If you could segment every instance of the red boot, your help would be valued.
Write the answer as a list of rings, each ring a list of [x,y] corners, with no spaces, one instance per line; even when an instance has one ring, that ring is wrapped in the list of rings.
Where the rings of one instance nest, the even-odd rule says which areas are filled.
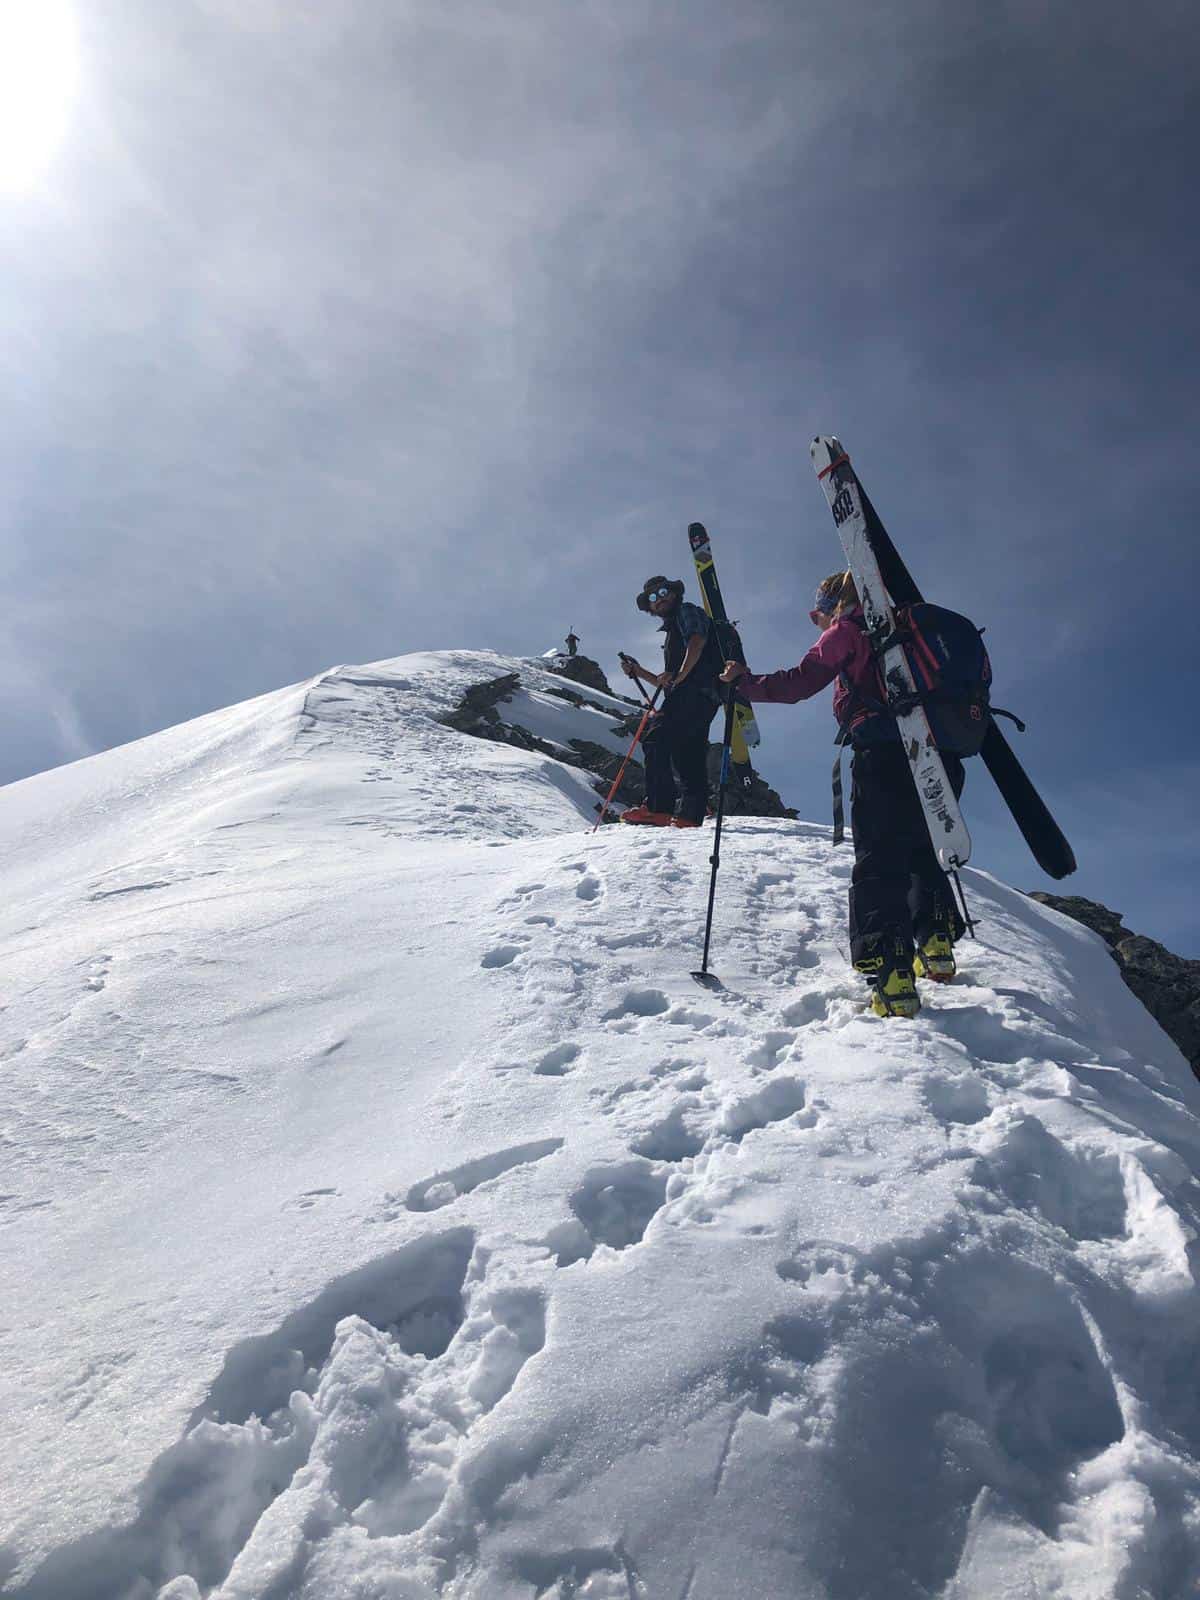
[[[620,822],[635,825],[662,826],[669,826],[674,819],[670,813],[652,811],[645,805],[641,805],[626,810],[620,817]]]

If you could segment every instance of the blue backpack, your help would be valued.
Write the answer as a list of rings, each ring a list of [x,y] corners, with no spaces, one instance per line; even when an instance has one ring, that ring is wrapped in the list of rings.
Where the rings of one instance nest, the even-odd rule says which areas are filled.
[[[939,750],[962,757],[978,754],[989,724],[992,671],[989,656],[978,628],[969,618],[939,606],[921,601],[896,610],[897,633],[914,678],[917,699],[925,708]]]
[[[841,771],[841,747],[849,742],[856,749],[898,740],[895,714],[923,704],[939,751],[962,758],[979,753],[993,716],[1007,717],[1023,732],[1025,725],[1015,714],[990,705],[991,663],[979,630],[967,617],[924,601],[894,608],[895,630],[888,642],[902,648],[913,675],[915,693],[890,697],[880,675],[877,699],[866,696],[841,675],[851,697],[836,741],[840,749],[833,770],[834,845],[845,837]]]
[[[902,649],[913,676],[916,693],[890,696],[880,676],[877,700],[853,691],[849,714],[841,739],[859,747],[895,740],[897,733],[894,715],[920,703],[925,708],[937,746],[944,753],[966,758],[979,753],[992,715],[1012,716],[990,705],[992,668],[979,628],[965,616],[925,601],[895,608],[895,630],[888,644]]]

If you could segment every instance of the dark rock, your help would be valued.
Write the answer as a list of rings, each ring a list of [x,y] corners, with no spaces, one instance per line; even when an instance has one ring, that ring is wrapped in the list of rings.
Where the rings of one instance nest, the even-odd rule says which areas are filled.
[[[578,765],[594,773],[602,780],[598,791],[605,797],[621,765],[622,758],[603,747],[577,738],[569,742],[579,758]],[[627,764],[613,803],[640,804],[645,800],[644,768],[634,757]]]
[[[499,731],[503,724],[496,706],[510,699],[520,682],[519,674],[512,673],[468,688],[463,694],[459,706],[438,720],[445,725],[462,732],[493,739],[501,738]]]
[[[609,694],[613,692],[600,665],[594,660],[583,655],[571,657],[564,656],[555,661],[546,661],[546,670],[592,688]]]
[[[725,815],[746,815],[795,819],[799,815],[796,810],[785,805],[779,795],[751,766],[744,780],[736,767],[731,770],[731,779],[726,792]],[[710,804],[715,810],[718,798],[723,745],[710,743],[707,758]]]
[[[1111,948],[1121,939],[1129,936],[1128,930],[1123,928],[1121,914],[1110,911],[1102,905],[1080,896],[1062,896],[1035,890],[1030,896],[1097,932]]]
[[[595,793],[603,800],[615,779],[624,757],[586,739],[571,738],[567,746],[550,743],[515,723],[505,721],[499,708],[509,701],[522,681],[516,672],[471,687],[465,691],[458,707],[438,720],[460,732],[540,753],[596,776]],[[785,806],[777,793],[752,769],[747,783],[732,782],[726,794],[726,814],[795,818],[796,811]],[[598,664],[578,656],[543,669],[612,695]],[[614,800],[623,804],[639,804],[646,798],[644,766],[635,754],[628,762]],[[645,706],[621,696],[630,708],[624,715],[613,710],[611,726],[623,741],[631,741],[641,721]],[[721,745],[710,745],[708,755],[710,801],[716,807],[721,761]],[[577,706],[594,703],[564,687],[548,691]],[[586,675],[578,678],[571,669],[582,666]]]
[[[594,773],[600,781],[596,787],[599,795],[606,796],[621,764],[621,758],[604,747],[583,739],[571,739],[568,746],[550,743],[517,724],[504,721],[498,708],[508,702],[520,684],[520,674],[512,673],[470,687],[463,693],[459,706],[439,719],[444,725],[463,733],[546,755],[567,765]],[[631,759],[614,799],[626,804],[640,803],[645,797],[644,775],[640,764]],[[632,707],[628,719],[621,719],[614,712],[613,725],[623,729],[628,723],[628,736],[631,740],[640,717]],[[578,706],[586,703],[584,697],[561,691],[563,698]]]
[[[1160,943],[1124,928],[1122,915],[1080,896],[1060,896],[1036,890],[1030,896],[1092,929],[1104,939],[1120,969],[1125,982],[1186,1057],[1196,1074],[1200,1078],[1200,961],[1176,956]]]

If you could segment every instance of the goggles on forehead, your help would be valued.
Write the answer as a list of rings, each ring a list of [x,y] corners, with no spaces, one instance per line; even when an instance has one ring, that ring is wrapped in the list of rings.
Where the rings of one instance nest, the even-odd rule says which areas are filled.
[[[839,603],[839,597],[824,590],[819,589],[814,598],[814,607],[809,613],[811,621],[815,624],[833,615]]]

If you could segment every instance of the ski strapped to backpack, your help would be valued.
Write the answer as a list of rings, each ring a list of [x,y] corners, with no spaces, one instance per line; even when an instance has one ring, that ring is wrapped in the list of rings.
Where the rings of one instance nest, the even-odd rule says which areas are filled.
[[[708,532],[702,523],[689,523],[688,536],[705,610],[712,621],[724,659],[735,659],[745,664],[745,655],[736,626],[729,619],[717,576]],[[757,746],[761,739],[751,704],[742,697],[736,697],[731,745],[733,765],[739,781],[744,787],[752,777],[749,749]]]
[[[971,840],[918,691],[918,680],[904,647],[871,541],[856,476],[840,443],[832,437],[817,437],[811,448],[813,465],[826,496],[861,603],[867,636],[876,662],[884,695],[881,705],[895,725],[937,861],[947,874],[970,860]]]
[[[894,723],[873,724],[871,718],[888,718],[919,703],[925,708],[938,750],[964,758],[980,753],[991,716],[1005,716],[1023,731],[1025,725],[1015,714],[990,705],[991,663],[979,629],[968,617],[925,601],[893,608],[894,630],[877,646],[881,654],[896,646],[904,651],[914,682],[913,691],[890,690],[879,673],[877,695],[871,698],[855,688],[844,674],[839,676],[848,692],[848,713],[842,719],[842,729],[856,745],[876,742],[870,732],[892,739],[896,738]]]
[[[1048,875],[1059,880],[1077,869],[1073,850],[1004,737],[994,718],[1007,717],[1023,732],[1025,724],[1012,713],[990,705],[990,661],[986,674],[989,697],[985,715],[978,718],[972,713],[971,670],[962,670],[962,660],[970,661],[975,647],[959,628],[964,623],[983,650],[974,624],[942,608],[927,605],[839,444],[834,439],[814,441],[813,460],[819,476],[832,459],[827,447],[836,446],[840,476],[853,479],[855,497],[877,576],[893,605],[894,637],[881,640],[884,648],[907,644],[903,630],[915,623],[936,664],[932,666],[920,646],[910,661],[914,693],[925,692],[931,724],[937,724],[935,735],[948,753],[981,756],[1037,862]],[[835,839],[844,834],[840,752],[834,773]],[[949,672],[941,656],[941,640],[957,639],[958,662]],[[955,623],[938,630],[937,619],[956,618]],[[948,677],[950,693],[943,698],[933,692],[947,687]],[[983,725],[982,737],[975,742],[980,720]],[[840,734],[839,745],[848,741]]]
[[[1006,716],[1024,728],[1018,717],[990,705],[991,665],[981,630],[964,615],[922,601],[893,609],[894,629],[880,644],[881,654],[898,647],[904,651],[914,683],[912,691],[889,691],[877,666],[877,693],[872,697],[853,685],[845,672],[838,676],[847,697],[837,739],[838,752],[833,771],[834,844],[842,843],[845,833],[841,754],[846,743],[858,748],[899,739],[894,714],[923,705],[939,752],[965,758],[979,753],[992,715]]]

